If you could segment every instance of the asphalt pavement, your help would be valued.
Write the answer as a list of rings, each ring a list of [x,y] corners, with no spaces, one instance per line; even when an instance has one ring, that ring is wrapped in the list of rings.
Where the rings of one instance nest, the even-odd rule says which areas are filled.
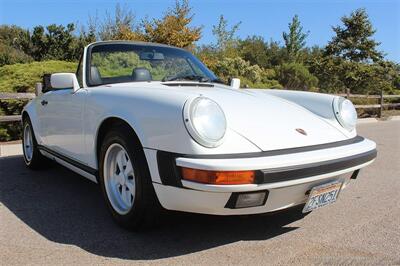
[[[55,166],[43,171],[27,170],[20,155],[0,158],[0,265],[19,265],[23,264],[44,265],[75,264],[79,265],[104,264],[180,264],[227,265],[231,264],[262,265],[313,264],[400,265],[400,121],[385,121],[358,125],[359,134],[376,141],[378,146],[378,159],[363,171],[342,193],[336,203],[313,212],[304,217],[293,211],[275,214],[240,217],[222,217],[177,213],[167,213],[161,217],[161,225],[153,231],[138,233],[130,232],[120,228],[113,222],[103,202],[97,185],[60,166]]]

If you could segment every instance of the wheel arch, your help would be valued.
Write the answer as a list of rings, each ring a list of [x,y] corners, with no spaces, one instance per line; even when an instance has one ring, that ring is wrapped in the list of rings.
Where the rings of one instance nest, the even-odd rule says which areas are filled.
[[[115,127],[120,126],[126,126],[129,130],[129,132],[141,146],[143,149],[143,144],[135,130],[133,126],[125,120],[119,117],[113,116],[112,117],[108,117],[103,120],[100,124],[96,132],[95,147],[96,160],[98,163],[101,144],[108,131]]]
[[[21,115],[21,122],[22,124],[24,120],[28,117],[29,119],[29,115],[27,111],[25,110],[24,110]]]
[[[37,120],[38,120],[37,114],[33,108],[27,108],[25,107],[21,113],[21,125],[23,125],[23,121],[24,123],[25,119],[29,119],[29,120],[31,124],[34,135],[35,141],[40,144],[41,142],[42,144],[42,137],[40,133],[40,125]]]

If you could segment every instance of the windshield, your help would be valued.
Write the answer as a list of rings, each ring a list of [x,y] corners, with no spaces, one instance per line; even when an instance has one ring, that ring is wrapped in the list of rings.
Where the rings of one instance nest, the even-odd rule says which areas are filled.
[[[215,75],[194,56],[185,50],[171,47],[153,45],[121,43],[115,44],[106,43],[93,46],[90,50],[90,54],[88,60],[87,77],[88,85],[95,86],[105,84],[128,82],[187,80],[193,80],[201,82],[211,82],[218,81]]]

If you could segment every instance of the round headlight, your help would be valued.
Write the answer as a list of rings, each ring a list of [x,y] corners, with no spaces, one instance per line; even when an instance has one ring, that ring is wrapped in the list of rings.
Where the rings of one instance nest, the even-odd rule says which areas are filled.
[[[225,135],[227,125],[226,124],[226,119],[224,113],[218,104],[210,99],[203,97],[198,97],[186,103],[184,108],[183,115],[185,125],[189,133],[194,140],[200,144],[206,147],[215,147],[221,144]]]
[[[357,113],[355,108],[351,101],[342,97],[337,97],[339,98],[335,98],[333,105],[336,118],[341,125],[349,131],[351,131],[355,128],[357,120]]]

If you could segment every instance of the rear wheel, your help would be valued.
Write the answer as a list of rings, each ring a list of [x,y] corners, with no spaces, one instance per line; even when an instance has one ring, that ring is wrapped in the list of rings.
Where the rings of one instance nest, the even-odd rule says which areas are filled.
[[[40,169],[45,167],[49,162],[49,160],[41,154],[37,147],[37,143],[35,137],[30,119],[27,116],[23,121],[23,136],[22,140],[23,152],[24,161],[27,167],[31,168],[32,169]]]
[[[144,153],[140,143],[135,137],[128,133],[131,129],[126,126],[122,125],[107,133],[101,146],[99,167],[100,183],[103,195],[114,219],[118,224],[128,229],[137,230],[148,228],[152,226],[160,208],[155,194]]]

